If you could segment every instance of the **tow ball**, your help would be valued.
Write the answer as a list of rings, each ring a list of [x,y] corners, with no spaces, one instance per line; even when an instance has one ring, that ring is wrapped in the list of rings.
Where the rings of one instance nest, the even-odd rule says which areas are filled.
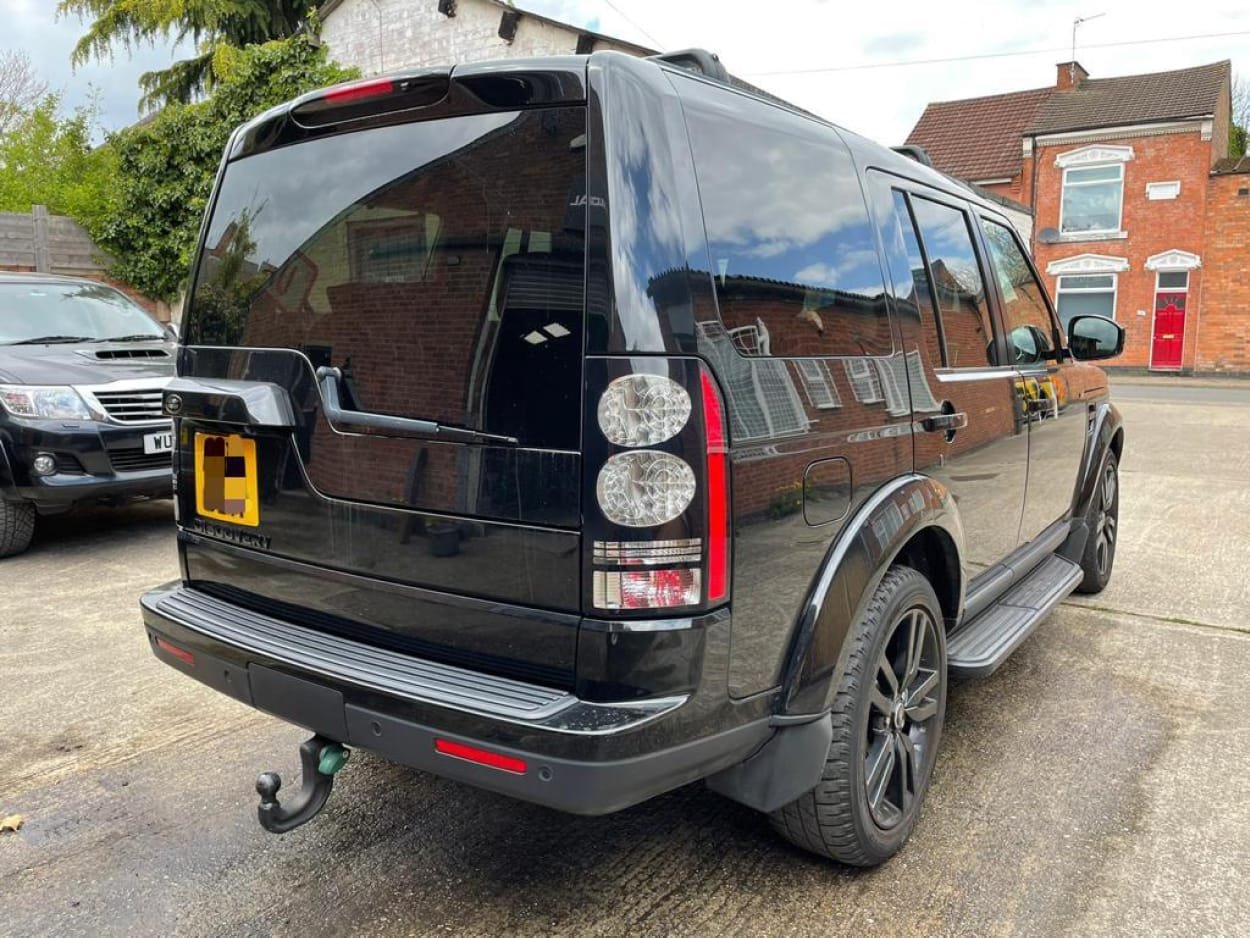
[[[316,734],[300,746],[301,788],[293,803],[283,807],[276,796],[282,785],[281,775],[273,771],[260,774],[255,785],[261,800],[257,810],[259,823],[264,829],[273,833],[285,833],[313,819],[325,806],[333,787],[335,774],[345,765],[350,756],[350,751],[338,743]]]

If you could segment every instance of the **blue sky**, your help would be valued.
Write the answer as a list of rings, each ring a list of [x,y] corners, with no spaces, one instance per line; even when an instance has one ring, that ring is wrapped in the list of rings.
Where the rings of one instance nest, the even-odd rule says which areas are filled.
[[[1180,17],[1174,3],[1161,0],[976,0],[896,0],[888,5],[839,3],[834,0],[798,0],[769,4],[728,0],[517,0],[518,7],[644,44],[675,48],[702,46],[717,51],[732,72],[827,118],[886,143],[901,142],[929,100],[946,100],[1047,85],[1054,82],[1054,63],[1067,58],[1074,16],[1106,13],[1082,26],[1077,57],[1094,77],[1164,70],[1232,58],[1234,71],[1250,77],[1250,5],[1241,0],[1191,0]],[[167,65],[176,55],[166,46],[116,50],[113,62],[93,63],[72,72],[68,56],[84,27],[74,18],[55,18],[55,0],[0,0],[0,48],[26,48],[43,77],[73,105],[86,101],[93,87],[99,92],[103,127],[114,130],[137,120],[138,74]],[[1036,49],[1047,50],[1036,54],[955,63],[863,69],[795,75],[771,74],[794,69],[879,65],[896,61]],[[1092,45],[1125,40],[1242,31],[1240,36],[1103,48]]]

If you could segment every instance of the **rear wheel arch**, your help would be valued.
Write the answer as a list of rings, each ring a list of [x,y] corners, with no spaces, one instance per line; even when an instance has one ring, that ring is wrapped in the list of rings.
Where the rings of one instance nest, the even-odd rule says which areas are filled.
[[[792,629],[777,710],[784,715],[817,714],[826,710],[846,664],[847,637],[886,574],[894,564],[915,567],[931,581],[948,626],[958,619],[963,601],[962,552],[963,534],[953,496],[941,481],[914,473],[889,482],[868,498],[835,540]]]
[[[959,551],[950,532],[941,526],[934,524],[921,529],[913,535],[896,555],[892,563],[911,567],[926,577],[938,598],[948,631],[958,620],[962,604],[963,580]]]

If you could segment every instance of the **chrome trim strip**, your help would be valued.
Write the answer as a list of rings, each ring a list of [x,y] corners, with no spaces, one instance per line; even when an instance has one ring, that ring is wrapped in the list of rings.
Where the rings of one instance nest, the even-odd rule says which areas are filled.
[[[983,381],[999,379],[1016,379],[1019,375],[1018,371],[1012,366],[1004,367],[988,367],[961,369],[954,369],[948,368],[935,370],[935,374],[940,382],[964,382]]]
[[[242,650],[306,671],[409,701],[483,715],[536,729],[579,735],[604,735],[631,729],[669,713],[687,702],[688,695],[634,701],[601,703],[584,701],[569,692],[486,674],[423,659],[308,628],[249,610],[183,586],[156,598],[152,611],[183,627]]]

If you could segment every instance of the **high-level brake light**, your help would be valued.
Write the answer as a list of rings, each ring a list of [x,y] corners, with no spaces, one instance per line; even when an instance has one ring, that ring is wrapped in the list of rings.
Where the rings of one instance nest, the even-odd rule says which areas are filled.
[[[395,83],[388,78],[365,80],[327,89],[321,96],[324,101],[335,104],[340,104],[382,96],[395,91]]]

